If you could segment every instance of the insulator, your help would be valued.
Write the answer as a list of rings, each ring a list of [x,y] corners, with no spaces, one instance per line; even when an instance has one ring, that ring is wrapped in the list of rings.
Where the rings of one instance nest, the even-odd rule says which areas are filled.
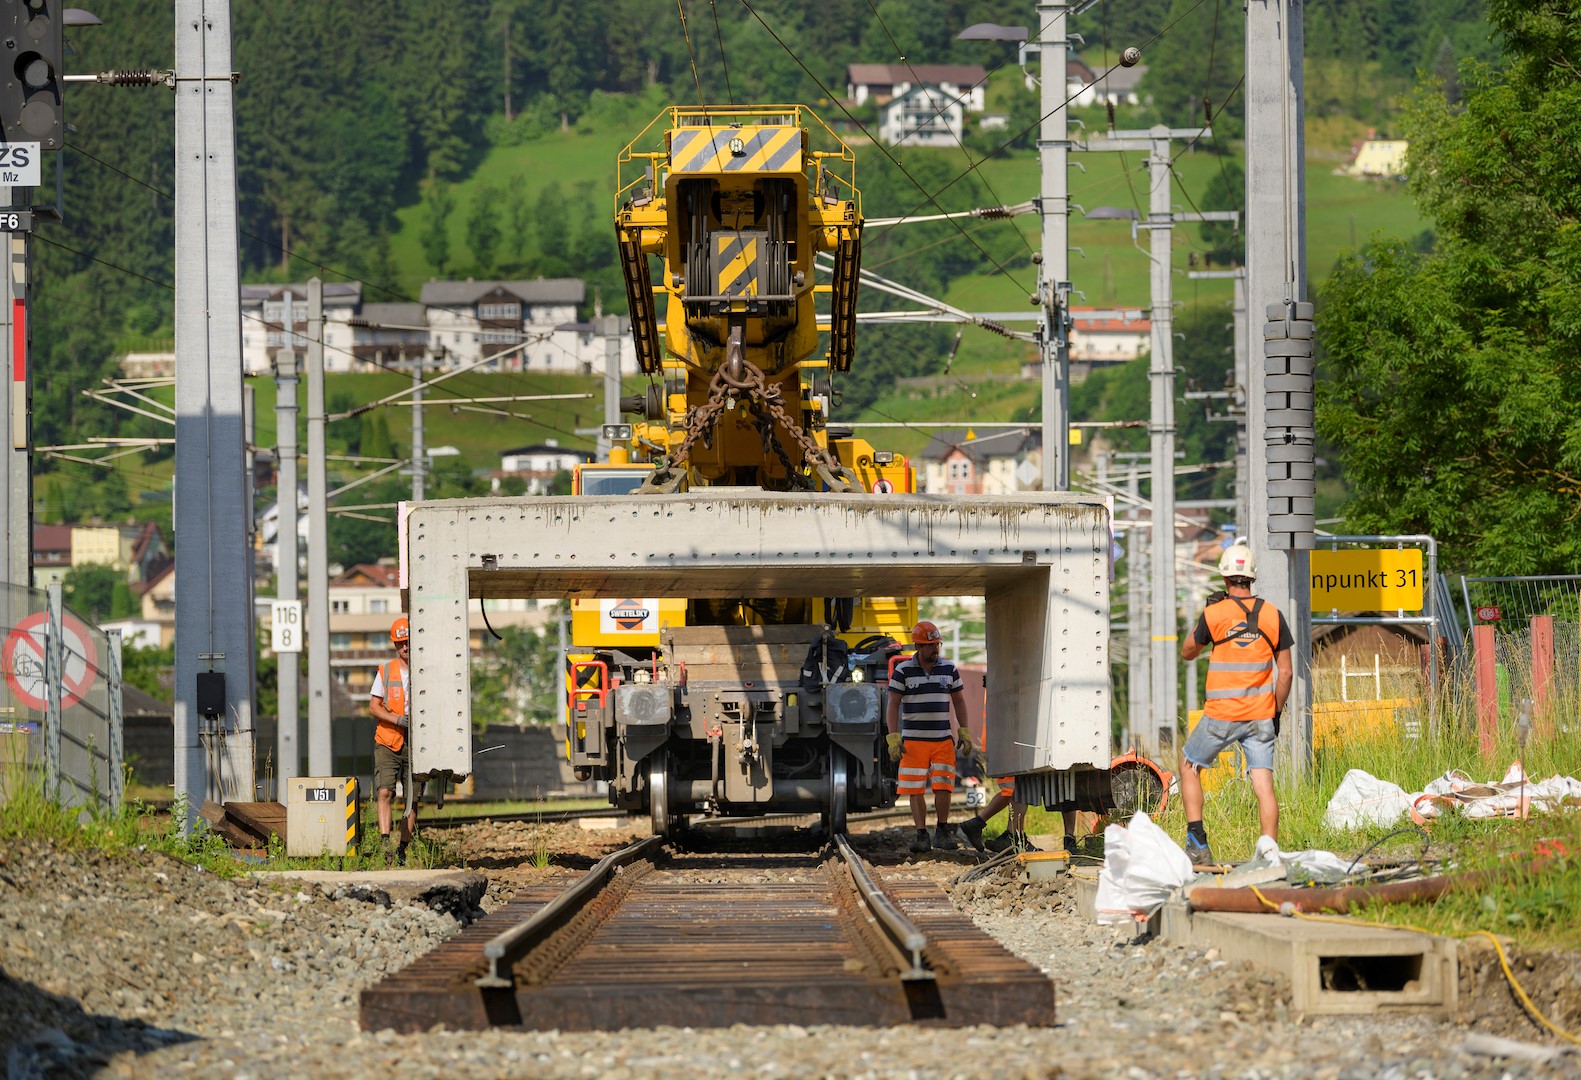
[[[976,324],[984,329],[1008,338],[1013,338],[1014,334],[1009,328],[998,322],[991,320],[983,319],[979,319]]]
[[[139,70],[117,71],[112,71],[101,74],[99,81],[110,85],[123,86],[144,86],[163,85],[166,76],[161,72]]]
[[[1135,47],[1129,47],[1124,49],[1120,56],[1120,65],[1126,67],[1132,67],[1139,63],[1142,57],[1141,50]]]
[[[1003,206],[978,208],[975,212],[975,215],[983,219],[996,219],[1007,218],[1013,215],[1010,208]]]

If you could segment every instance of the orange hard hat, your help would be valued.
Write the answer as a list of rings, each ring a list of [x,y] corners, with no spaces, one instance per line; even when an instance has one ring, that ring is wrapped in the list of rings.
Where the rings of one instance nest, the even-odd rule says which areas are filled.
[[[392,624],[390,630],[390,638],[393,643],[407,642],[409,638],[409,623],[407,617],[401,615]]]
[[[942,636],[937,626],[933,622],[924,620],[919,622],[912,628],[911,639],[914,644],[920,645],[925,644],[938,643],[942,641]]]

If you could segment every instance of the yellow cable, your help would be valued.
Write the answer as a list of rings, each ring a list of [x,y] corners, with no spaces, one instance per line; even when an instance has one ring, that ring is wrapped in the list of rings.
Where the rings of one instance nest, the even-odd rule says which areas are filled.
[[[1532,1017],[1551,1032],[1573,1044],[1581,1045],[1581,1039],[1553,1024],[1538,1008],[1518,981],[1496,936],[1486,930],[1474,930],[1450,936],[1460,938],[1480,935],[1486,937],[1492,944],[1499,959],[1501,970],[1522,1004]],[[1436,937],[1434,932],[1409,924],[1391,924],[1345,917],[1309,914],[1299,910],[1292,904],[1281,906],[1268,899],[1254,884],[1249,889],[1260,901],[1276,912],[1311,921],[1394,930],[1402,929]]]

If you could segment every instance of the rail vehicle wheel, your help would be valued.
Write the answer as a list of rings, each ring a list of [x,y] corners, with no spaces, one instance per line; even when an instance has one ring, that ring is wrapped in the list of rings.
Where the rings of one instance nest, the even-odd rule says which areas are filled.
[[[1139,760],[1121,762],[1111,767],[1110,780],[1116,818],[1125,822],[1139,812],[1155,815],[1167,804],[1167,785],[1154,766]]]
[[[661,749],[649,757],[649,793],[651,826],[653,834],[659,836],[670,836],[675,825],[670,812],[669,755],[666,750]]]
[[[826,806],[821,816],[822,825],[829,836],[847,833],[847,813],[849,782],[849,756],[838,746],[831,745],[829,752],[828,781],[828,794]]]

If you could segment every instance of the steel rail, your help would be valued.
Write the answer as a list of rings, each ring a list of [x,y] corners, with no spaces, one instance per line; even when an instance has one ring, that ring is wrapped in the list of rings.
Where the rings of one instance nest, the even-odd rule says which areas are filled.
[[[621,867],[656,854],[665,844],[664,837],[652,836],[605,856],[575,883],[525,921],[498,935],[484,945],[483,953],[489,964],[488,973],[475,979],[475,985],[484,989],[509,989],[515,985],[511,965],[553,933],[571,916],[598,894]]]
[[[933,980],[935,975],[922,956],[928,944],[926,936],[903,913],[890,897],[873,881],[860,857],[844,835],[835,835],[835,845],[869,913],[883,933],[884,938],[899,955],[902,981]]]

